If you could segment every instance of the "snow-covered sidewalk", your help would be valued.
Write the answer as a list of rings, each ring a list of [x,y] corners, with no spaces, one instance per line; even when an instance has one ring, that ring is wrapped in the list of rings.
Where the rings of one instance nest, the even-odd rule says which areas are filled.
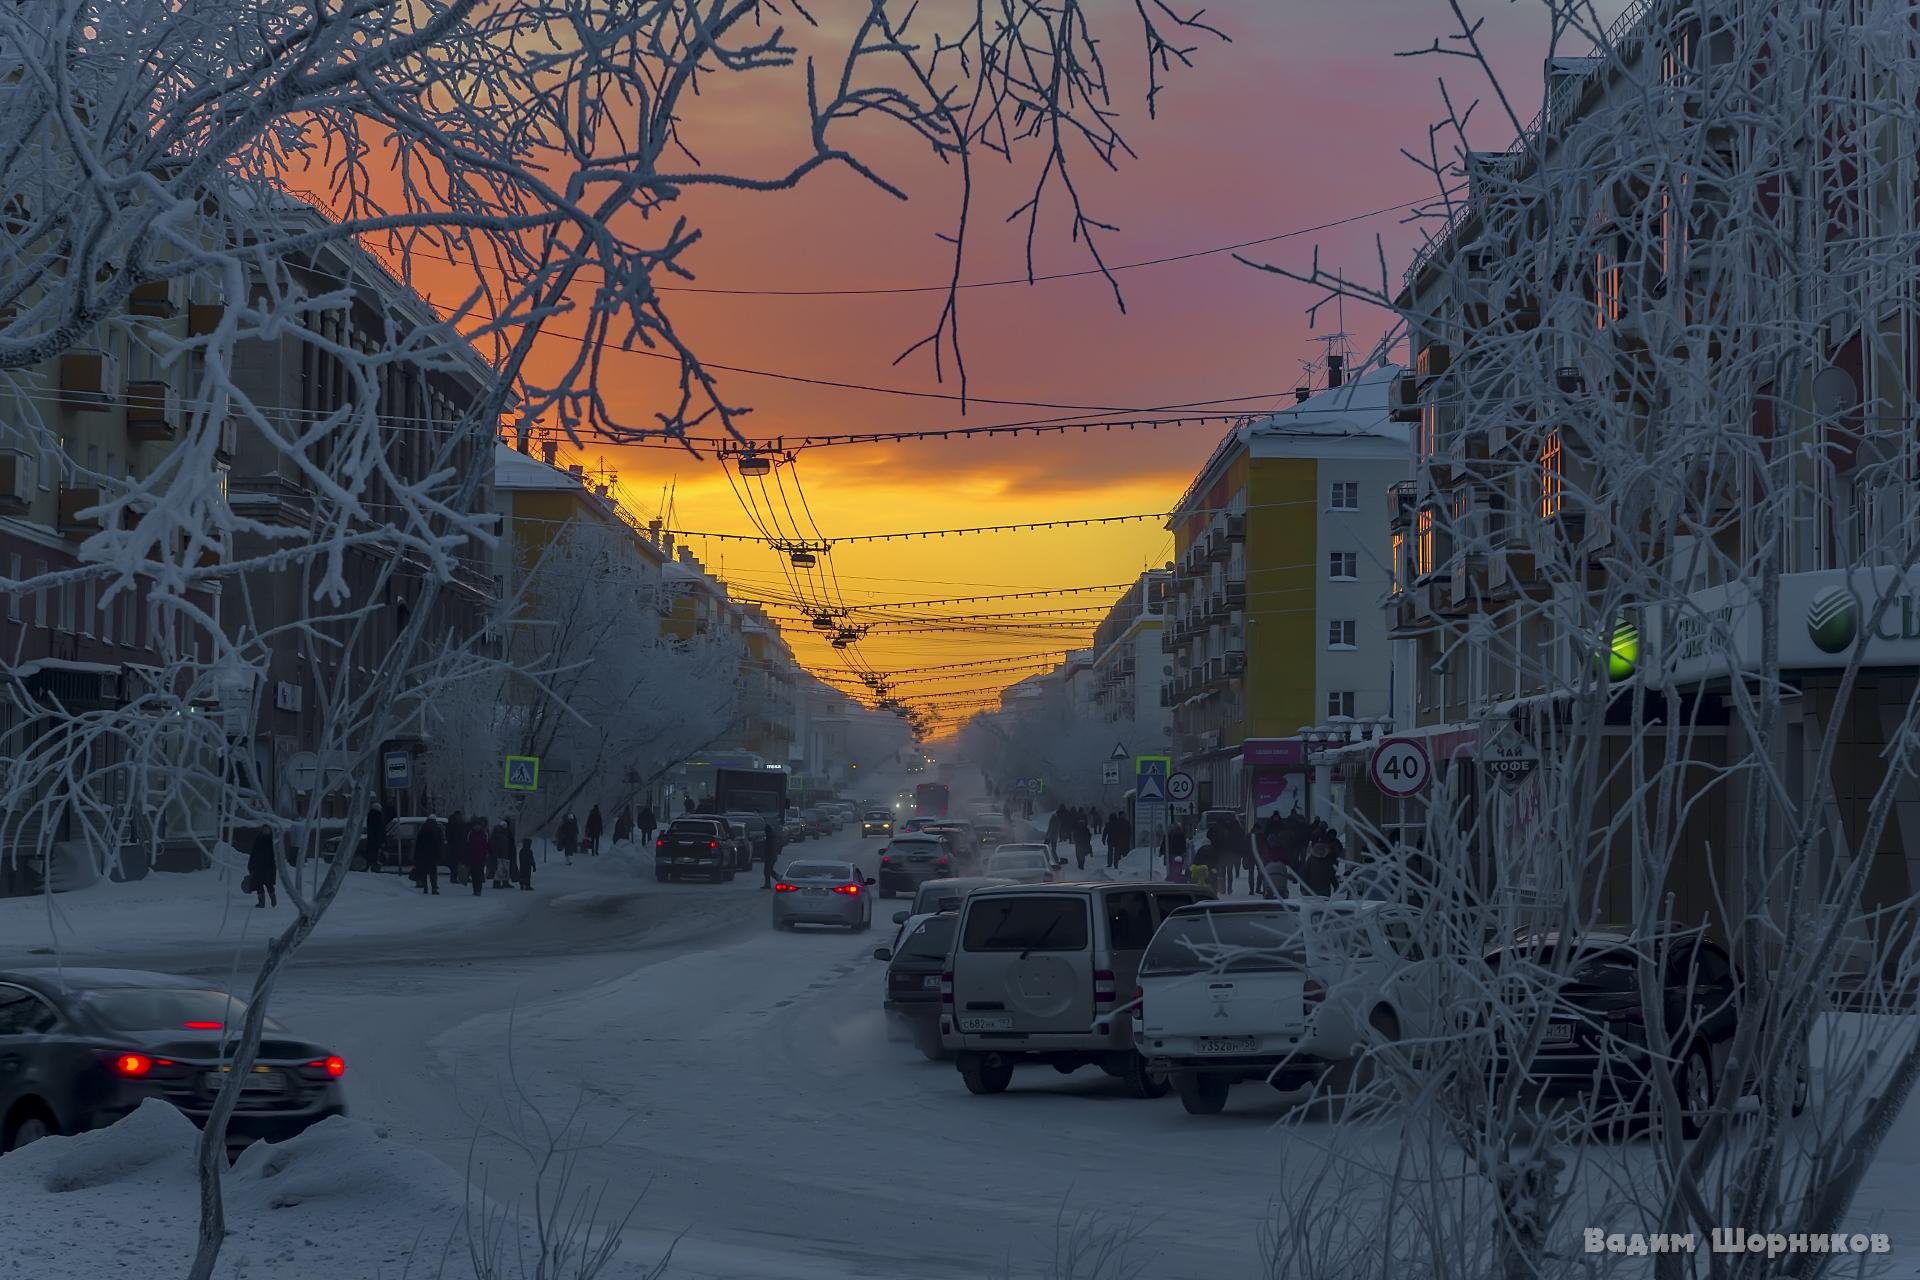
[[[289,921],[294,911],[284,891],[276,908],[256,909],[253,895],[240,893],[245,858],[223,847],[213,868],[197,873],[154,873],[130,883],[101,882],[69,892],[0,899],[0,965],[43,964],[54,960],[97,963],[145,956],[172,948],[233,946],[240,952],[260,947]],[[598,857],[577,857],[570,867],[556,856],[537,865],[532,893],[487,888],[477,898],[466,886],[451,884],[443,873],[438,895],[423,894],[405,874],[351,872],[309,941],[314,944],[391,940],[491,928],[543,901],[627,891],[654,885],[651,852],[623,842]]]

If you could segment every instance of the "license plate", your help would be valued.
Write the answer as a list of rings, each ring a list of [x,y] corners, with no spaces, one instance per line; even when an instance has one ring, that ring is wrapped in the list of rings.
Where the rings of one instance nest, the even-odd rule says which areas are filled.
[[[1007,1031],[1012,1029],[1012,1015],[966,1016],[959,1019],[960,1029],[964,1032],[982,1032]]]
[[[1543,1043],[1563,1043],[1570,1042],[1573,1037],[1573,1024],[1567,1022],[1549,1023],[1543,1039]]]
[[[270,1070],[257,1069],[242,1080],[242,1092],[281,1093],[286,1092],[286,1078],[282,1073]],[[210,1090],[217,1090],[223,1086],[230,1069],[223,1066],[220,1070],[207,1073],[207,1085]]]
[[[804,891],[811,896],[822,896],[828,891],[823,888],[813,887],[815,888],[808,888]]]
[[[921,986],[926,989],[937,988],[940,984],[941,978],[937,975],[924,975]]]
[[[1200,1052],[1222,1054],[1252,1052],[1256,1046],[1256,1039],[1252,1037],[1220,1037],[1200,1040],[1198,1046]]]

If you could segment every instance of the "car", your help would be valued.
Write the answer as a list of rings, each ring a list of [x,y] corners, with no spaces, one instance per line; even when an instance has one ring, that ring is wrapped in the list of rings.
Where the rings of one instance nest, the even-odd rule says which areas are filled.
[[[880,835],[891,836],[894,832],[893,816],[889,811],[876,809],[867,811],[862,818],[861,835],[863,839],[871,835]]]
[[[112,1124],[151,1098],[166,1101],[204,1127],[231,1061],[228,1029],[240,1025],[247,1003],[199,979],[143,971],[78,968],[26,968],[0,972],[0,1130],[0,1154],[45,1137],[80,1132]],[[329,1116],[345,1114],[344,1060],[325,1046],[296,1036],[268,1017],[255,1062],[228,1122],[228,1146],[288,1138]]]
[[[732,828],[723,818],[704,815],[675,819],[655,840],[655,861],[656,879],[661,881],[676,880],[687,874],[699,873],[716,882],[731,880],[736,873],[736,853]]]
[[[908,910],[896,912],[893,917],[894,923],[904,925],[911,916],[942,911],[958,911],[965,896],[975,889],[1013,883],[1007,880],[990,877],[957,877],[929,880],[921,883],[916,891],[912,907]]]
[[[727,825],[732,839],[735,858],[735,871],[749,870],[753,867],[756,829],[750,814],[725,814],[720,816]]]
[[[1443,973],[1417,951],[1417,919],[1412,909],[1379,902],[1303,898],[1260,902],[1200,902],[1174,911],[1158,928],[1141,963],[1136,1042],[1151,1068],[1166,1073],[1189,1114],[1216,1114],[1224,1108],[1232,1083],[1261,1079],[1288,1093],[1325,1080],[1340,1097],[1357,1088],[1365,1054],[1374,1040],[1426,1039],[1441,1030],[1435,1021],[1444,1005]]]
[[[831,832],[830,820],[817,809],[802,810],[799,816],[806,830],[806,835],[811,838],[825,836]]]
[[[1007,1089],[1016,1065],[1047,1065],[1066,1074],[1091,1064],[1124,1081],[1133,1097],[1162,1097],[1169,1088],[1164,1071],[1151,1068],[1135,1045],[1130,1008],[1138,995],[1137,974],[1141,959],[1159,923],[1179,907],[1212,895],[1202,887],[1136,882],[1017,885],[974,890],[963,899],[958,937],[943,985],[942,1040],[971,1094],[997,1094]]]
[[[904,925],[893,947],[876,947],[873,957],[888,963],[883,1009],[890,1039],[903,1039],[913,1044],[928,1060],[944,1060],[950,1055],[942,1043],[939,1031],[941,981],[959,917],[951,911],[911,917]]]
[[[1684,1137],[1697,1138],[1723,1088],[1729,1053],[1739,1025],[1740,976],[1728,952],[1701,929],[1676,928],[1647,936],[1625,926],[1602,927],[1576,935],[1530,934],[1488,951],[1486,961],[1496,974],[1521,973],[1529,986],[1558,985],[1549,1020],[1526,1069],[1526,1079],[1548,1097],[1584,1097],[1596,1118],[1644,1120],[1654,1112],[1655,1072],[1671,1072]],[[1650,962],[1661,988],[1668,1042],[1656,1052],[1646,1043],[1651,1021],[1641,996],[1640,968]],[[1501,1079],[1514,1069],[1512,1037],[1531,1033],[1524,1020],[1496,1022],[1493,1074]],[[1797,1048],[1789,1108],[1796,1117],[1805,1110],[1810,1087],[1810,1045]],[[1758,1081],[1744,1080],[1733,1093],[1757,1093]],[[1484,1010],[1478,1025],[1489,1024]]]
[[[866,890],[874,884],[873,878],[863,876],[855,866],[844,861],[795,860],[783,869],[773,889],[772,920],[775,929],[789,929],[800,923],[837,924],[857,933],[872,927],[872,895]]]
[[[888,898],[900,893],[916,891],[924,881],[950,877],[959,866],[950,845],[936,833],[921,832],[910,835],[894,837],[881,851],[878,869],[879,896]]]
[[[987,860],[984,874],[1020,883],[1044,883],[1053,881],[1057,875],[1058,864],[1045,845],[1036,843],[1001,844]]]
[[[796,813],[790,813],[782,819],[782,829],[783,843],[791,844],[804,840],[808,833],[807,826]]]
[[[902,833],[920,833],[941,819],[930,817],[914,816],[903,820],[897,824],[897,830]]]
[[[958,857],[964,863],[970,866],[978,862],[981,846],[973,825],[963,819],[941,818],[930,822],[923,830],[940,832],[948,835]]]

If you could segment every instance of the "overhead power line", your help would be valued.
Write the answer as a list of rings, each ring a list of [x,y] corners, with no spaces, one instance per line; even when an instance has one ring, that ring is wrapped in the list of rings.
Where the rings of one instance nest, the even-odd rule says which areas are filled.
[[[830,545],[970,535],[974,534],[1087,526],[1167,519],[1165,511],[1134,514],[946,529],[913,531],[884,534],[850,535],[824,540]],[[723,533],[704,531],[670,529],[664,531],[679,539],[703,538],[764,544],[767,540],[763,535]]]

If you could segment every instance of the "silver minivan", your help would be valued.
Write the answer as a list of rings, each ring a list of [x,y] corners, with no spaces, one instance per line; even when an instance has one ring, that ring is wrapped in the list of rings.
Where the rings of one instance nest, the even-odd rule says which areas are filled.
[[[971,1093],[988,1094],[1004,1091],[1016,1065],[1047,1065],[1065,1073],[1091,1065],[1125,1081],[1135,1097],[1159,1097],[1168,1090],[1166,1075],[1150,1071],[1134,1043],[1130,1008],[1137,999],[1140,961],[1161,920],[1179,908],[1215,896],[1198,886],[1148,882],[1099,883],[1022,885],[975,889],[965,897],[948,971],[942,978],[941,1035]]]

